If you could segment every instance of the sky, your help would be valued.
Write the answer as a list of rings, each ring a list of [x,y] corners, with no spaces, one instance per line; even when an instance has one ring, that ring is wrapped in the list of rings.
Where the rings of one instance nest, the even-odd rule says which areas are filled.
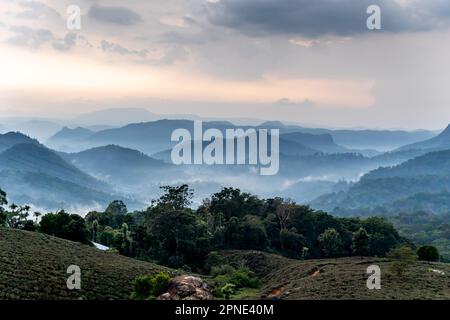
[[[142,1],[96,0],[0,0],[0,116],[28,116],[53,117],[68,116],[106,108],[141,107],[158,114],[194,114],[206,117],[253,118],[337,127],[436,129],[445,127],[450,121],[450,0],[163,0]],[[368,5],[377,4],[381,10],[381,30],[369,30],[366,25]],[[71,30],[67,27],[68,9],[73,4],[81,9],[81,29]]]

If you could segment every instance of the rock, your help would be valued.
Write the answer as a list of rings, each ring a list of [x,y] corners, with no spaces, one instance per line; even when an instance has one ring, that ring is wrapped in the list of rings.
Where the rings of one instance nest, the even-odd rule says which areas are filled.
[[[209,300],[213,298],[211,289],[209,285],[201,279],[197,277],[185,275],[183,276],[179,276],[173,279],[170,284],[167,292],[161,295],[156,299],[160,300]]]

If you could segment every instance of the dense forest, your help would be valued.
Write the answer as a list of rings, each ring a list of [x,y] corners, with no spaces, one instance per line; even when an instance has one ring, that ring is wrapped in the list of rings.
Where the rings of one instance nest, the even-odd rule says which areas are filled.
[[[229,249],[247,249],[264,251],[279,254],[296,259],[329,258],[349,256],[385,256],[389,250],[402,244],[413,246],[406,238],[401,237],[391,222],[382,217],[354,218],[339,218],[283,198],[262,199],[234,188],[224,188],[207,199],[196,209],[192,208],[191,203],[193,192],[188,185],[162,187],[164,194],[143,211],[128,212],[126,205],[118,200],[111,202],[104,212],[90,212],[84,217],[62,211],[41,216],[39,212],[31,214],[30,207],[13,205],[6,209],[7,201],[5,192],[1,192],[0,224],[14,228],[41,232],[67,239],[89,244],[93,242],[100,243],[124,255],[172,267],[201,272],[208,268],[208,260],[215,251]]]

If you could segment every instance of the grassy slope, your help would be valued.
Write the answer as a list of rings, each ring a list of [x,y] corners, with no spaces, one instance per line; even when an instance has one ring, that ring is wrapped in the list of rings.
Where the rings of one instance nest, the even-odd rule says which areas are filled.
[[[285,292],[289,292],[286,299],[450,299],[450,264],[435,264],[431,265],[421,262],[417,262],[408,269],[403,278],[399,278],[391,274],[389,268],[390,260],[378,258],[350,258],[311,260],[301,261],[288,259],[280,256],[252,251],[226,251],[222,253],[229,263],[236,266],[246,265],[262,278],[264,285],[257,293],[249,294],[248,298],[257,298],[266,297],[275,290],[281,288]],[[368,277],[366,273],[367,265],[376,264],[381,267],[381,290],[367,290],[366,281]],[[441,275],[428,271],[430,267],[445,271],[446,275]],[[317,276],[311,276],[316,270],[321,270]]]
[[[128,299],[132,290],[130,282],[137,275],[158,272],[164,270],[174,275],[176,271],[153,264],[128,258],[115,254],[103,252],[91,247],[42,234],[9,229],[0,228],[0,299]],[[372,258],[350,258],[298,261],[275,255],[253,251],[226,251],[222,253],[231,265],[246,265],[259,275],[264,284],[260,290],[250,290],[241,294],[239,298],[259,298],[266,297],[273,291],[280,288],[289,293],[286,299],[450,299],[450,263],[431,266],[446,272],[445,276],[426,271],[431,265],[417,262],[408,270],[403,279],[391,275],[388,268],[390,262],[386,259]],[[382,270],[382,290],[367,290],[366,285],[366,267],[371,264],[378,264]],[[69,291],[66,286],[67,267],[72,264],[80,266],[82,271],[82,290]],[[321,273],[315,277],[310,275],[319,269]]]
[[[135,276],[148,273],[155,273],[163,270],[173,274],[173,270],[153,264],[132,259],[115,254],[103,252],[92,247],[42,234],[16,230],[0,228],[0,299],[128,299],[132,290],[130,283]],[[72,264],[78,265],[81,269],[81,290],[69,291],[65,285],[69,274],[66,274],[67,267]]]

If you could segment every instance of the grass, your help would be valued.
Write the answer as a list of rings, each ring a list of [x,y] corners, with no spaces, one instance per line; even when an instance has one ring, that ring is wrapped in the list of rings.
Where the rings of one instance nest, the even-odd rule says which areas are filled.
[[[280,256],[254,251],[225,251],[221,253],[228,263],[236,267],[241,265],[246,266],[256,273],[264,284],[261,289],[246,295],[246,297],[255,299],[268,298],[274,293],[283,294],[283,299],[450,299],[450,264],[429,264],[422,262],[416,262],[408,268],[403,277],[399,278],[389,271],[390,260],[381,258],[362,258],[358,257],[348,258],[312,260],[303,261],[288,259]],[[367,267],[373,264],[379,265],[381,269],[381,290],[369,290],[366,286],[367,276],[366,271]],[[445,275],[441,275],[428,271],[430,267],[445,271]]]
[[[147,274],[154,274],[161,271],[174,275],[178,273],[174,270],[150,263],[128,258],[117,254],[104,252],[92,247],[42,234],[11,229],[0,228],[0,299],[43,299],[47,300],[60,299],[129,299],[132,291],[131,281],[138,275]],[[68,265],[78,265],[81,269],[81,290],[68,290],[66,284],[67,279],[70,275],[66,273]]]
[[[0,299],[129,299],[132,291],[131,281],[138,275],[153,274],[164,271],[173,276],[182,272],[180,271],[106,252],[81,244],[42,234],[11,229],[0,228]],[[389,271],[390,260],[378,258],[348,258],[300,261],[289,259],[276,255],[254,251],[223,251],[226,262],[234,267],[245,266],[257,274],[263,284],[259,289],[242,289],[230,298],[237,300],[244,299],[264,299],[275,293],[282,294],[283,299],[450,299],[450,264],[429,264],[416,261],[400,279]],[[381,269],[381,290],[368,290],[366,286],[366,267],[376,263]],[[66,284],[68,276],[66,272],[68,265],[77,264],[81,269],[81,290],[68,291]],[[445,271],[445,276],[428,271],[430,267]]]

